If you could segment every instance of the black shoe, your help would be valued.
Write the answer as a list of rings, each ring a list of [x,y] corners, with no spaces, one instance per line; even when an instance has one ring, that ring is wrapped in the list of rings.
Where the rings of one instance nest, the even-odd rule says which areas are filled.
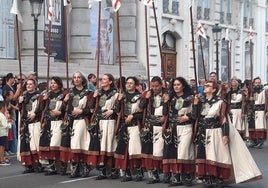
[[[107,176],[105,175],[98,175],[95,180],[100,180],[107,179]]]
[[[99,166],[99,171],[100,173],[96,178],[95,180],[100,180],[107,179],[106,171],[106,167],[102,166],[100,168]]]
[[[165,173],[163,179],[163,183],[167,184],[170,183],[171,177],[171,173]]]
[[[143,170],[140,166],[140,168],[137,168],[136,172],[137,170],[137,173],[135,179],[136,182],[143,181],[144,175]]]
[[[181,182],[180,174],[176,173],[178,174],[174,174],[173,178],[169,185],[169,187],[178,186],[182,185],[182,180]]]
[[[83,178],[88,177],[91,170],[91,168],[85,163],[81,163],[81,177]]]
[[[121,182],[125,182],[132,181],[132,177],[127,175],[124,175],[121,181]]]
[[[146,183],[149,184],[153,184],[160,183],[160,179],[156,179],[150,178],[152,179],[148,179],[150,180]]]
[[[24,169],[23,174],[29,173],[33,173],[34,171],[34,169],[32,165],[28,165],[30,166],[25,166],[25,171]]]
[[[50,164],[46,167],[46,171],[45,175],[47,176],[52,175],[56,175],[57,173],[56,166],[55,165],[55,161],[50,161]]]
[[[37,173],[41,173],[45,172],[45,168],[40,164],[38,164],[35,168],[35,172]]]
[[[183,174],[181,177],[181,181],[183,185],[188,186],[186,187],[192,186],[193,182],[192,184],[193,176],[190,174]]]
[[[79,177],[79,163],[72,163],[71,167],[71,171],[70,178],[74,178]]]
[[[60,168],[60,175],[64,176],[67,175],[67,164],[62,162]]]
[[[120,173],[119,169],[112,169],[112,171],[110,177],[112,179],[118,179],[120,177]]]

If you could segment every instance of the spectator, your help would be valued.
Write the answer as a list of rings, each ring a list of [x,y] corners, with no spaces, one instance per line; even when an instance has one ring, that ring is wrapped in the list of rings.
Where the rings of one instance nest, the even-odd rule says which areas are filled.
[[[6,111],[5,103],[2,101],[0,101],[0,166],[5,166],[10,165],[9,161],[6,161],[6,159],[4,155],[5,147],[7,141],[8,131],[8,129],[12,126],[7,122],[7,118],[5,117]]]
[[[95,74],[90,73],[88,76],[88,82],[89,82],[88,86],[89,90],[94,92],[96,89],[96,87],[97,79]]]

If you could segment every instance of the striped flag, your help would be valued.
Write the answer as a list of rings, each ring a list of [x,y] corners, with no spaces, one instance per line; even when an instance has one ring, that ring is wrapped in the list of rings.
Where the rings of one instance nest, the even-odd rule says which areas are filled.
[[[13,3],[11,8],[10,13],[14,14],[18,16],[18,20],[22,23],[23,22],[22,17],[20,13],[18,8],[18,4],[17,0],[13,0]]]
[[[55,19],[55,10],[53,0],[49,0],[48,11],[48,17],[49,21],[53,22]]]
[[[153,0],[143,0],[144,5],[149,6],[147,5],[152,5]]]
[[[121,4],[120,0],[112,0],[112,5],[115,12],[117,12],[121,6]]]
[[[248,36],[249,34],[249,39],[252,40],[254,35],[252,28],[252,26],[250,26],[249,32]]]
[[[102,0],[88,0],[88,8],[91,9],[92,7],[92,3],[95,2],[100,2]]]
[[[64,6],[72,5],[71,4],[71,0],[64,0]]]
[[[204,28],[203,27],[201,23],[199,22],[198,21],[197,30],[197,34],[206,39],[207,39]]]

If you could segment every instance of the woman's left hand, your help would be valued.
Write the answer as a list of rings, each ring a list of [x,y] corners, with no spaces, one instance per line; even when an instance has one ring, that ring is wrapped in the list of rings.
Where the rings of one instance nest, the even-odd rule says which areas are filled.
[[[223,141],[224,145],[228,144],[229,142],[229,137],[227,136],[223,136]]]

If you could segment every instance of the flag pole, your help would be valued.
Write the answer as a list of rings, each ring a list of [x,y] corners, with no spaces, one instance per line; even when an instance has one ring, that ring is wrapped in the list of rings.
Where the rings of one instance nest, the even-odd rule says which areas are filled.
[[[200,46],[202,61],[203,69],[204,79],[207,80],[206,77],[206,69],[204,59],[203,49],[202,42],[200,34],[199,37]]]
[[[68,38],[67,34],[68,34],[67,28],[68,30],[67,19],[67,8],[68,7],[64,6],[64,35],[65,49],[65,53],[66,69],[66,86],[68,91],[69,89],[69,58],[68,43]]]
[[[96,75],[97,79],[96,82],[97,82],[96,84],[98,90],[99,88],[99,73],[100,69],[99,71],[100,67],[100,43],[101,37],[100,39],[101,27],[101,1],[99,1],[98,19],[98,34],[97,38],[98,36],[97,41],[97,71]]]
[[[150,87],[150,67],[149,62],[150,64],[149,57],[149,49],[148,34],[148,21],[147,17],[148,15],[147,6],[144,6],[145,14],[145,27],[146,43],[146,56],[147,72],[147,79],[148,87]]]
[[[18,52],[18,57],[19,67],[20,83],[22,87],[23,84],[22,75],[22,71],[21,56],[21,51],[20,40],[19,31],[18,20],[18,16],[17,13],[15,17],[16,21],[16,34],[17,38]],[[23,89],[21,89],[20,94],[22,94]]]
[[[121,41],[120,34],[120,28],[119,17],[119,13],[117,10],[116,14],[117,24],[117,32],[118,48],[118,53],[119,67],[120,87],[120,91],[122,94],[123,90],[122,77],[122,68],[121,53],[121,48],[120,39]]]
[[[229,45],[229,40],[227,40],[227,58],[228,62],[227,66],[228,72],[227,70],[228,80],[227,78],[228,82],[231,78],[231,60],[230,57],[231,56],[230,52],[231,54],[229,46],[230,44]]]
[[[154,16],[155,24],[157,33],[158,45],[160,54],[161,62],[161,68],[162,78],[164,82],[164,86],[167,90],[166,79],[166,73],[163,60],[162,47],[160,40],[160,36],[159,31],[157,19],[155,7],[155,5],[154,1],[152,1]]]
[[[196,88],[195,86],[196,92],[197,93],[198,93],[197,86],[197,76],[196,59],[195,52],[194,37],[194,30],[193,23],[193,19],[192,4],[190,7],[190,13],[191,25],[191,29],[192,45],[193,58],[194,66],[194,72],[195,82]]]

